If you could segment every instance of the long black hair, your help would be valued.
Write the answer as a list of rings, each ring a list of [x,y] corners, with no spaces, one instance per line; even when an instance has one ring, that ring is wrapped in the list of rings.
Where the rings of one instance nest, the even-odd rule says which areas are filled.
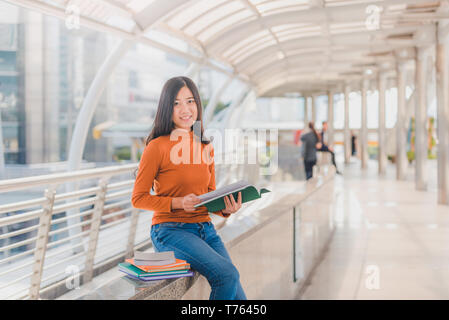
[[[204,136],[204,131],[202,119],[202,106],[199,92],[196,85],[190,78],[182,76],[169,79],[164,85],[161,93],[153,127],[149,135],[146,140],[146,146],[152,140],[161,136],[170,135],[175,126],[172,119],[175,100],[181,88],[187,87],[192,93],[197,106],[197,117],[196,121],[199,121],[201,125],[200,139],[203,144],[209,144],[211,141]],[[194,134],[198,134],[195,131]],[[193,125],[191,129],[193,130]]]
[[[314,126],[314,123],[313,122],[309,122],[308,125],[309,127],[315,135],[318,141],[320,141],[321,140]]]

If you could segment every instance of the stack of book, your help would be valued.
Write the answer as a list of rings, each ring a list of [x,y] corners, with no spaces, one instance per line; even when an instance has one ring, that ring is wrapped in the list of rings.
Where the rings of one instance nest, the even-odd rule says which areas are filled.
[[[127,276],[131,278],[145,281],[158,280],[181,277],[192,276],[194,274],[190,269],[190,264],[183,260],[175,258],[173,251],[159,252],[144,252],[136,251],[133,259],[126,259],[124,263],[119,263],[119,271],[124,272]]]

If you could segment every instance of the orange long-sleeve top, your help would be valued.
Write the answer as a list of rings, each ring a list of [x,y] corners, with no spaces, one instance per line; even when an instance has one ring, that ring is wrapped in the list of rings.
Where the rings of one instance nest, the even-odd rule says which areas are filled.
[[[199,141],[192,131],[175,130],[176,134],[161,136],[150,141],[145,148],[141,157],[132,195],[132,207],[155,212],[152,219],[152,225],[167,222],[176,222],[195,223],[211,221],[207,208],[202,206],[191,212],[187,212],[183,209],[171,209],[172,198],[183,197],[192,193],[199,195],[215,190],[215,167],[213,158],[214,154],[212,144],[205,145]],[[214,213],[224,217],[230,216],[219,211]],[[150,193],[152,186],[155,194]]]

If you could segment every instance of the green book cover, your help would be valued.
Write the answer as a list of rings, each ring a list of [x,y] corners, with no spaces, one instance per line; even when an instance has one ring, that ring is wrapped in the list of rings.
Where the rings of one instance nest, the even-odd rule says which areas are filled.
[[[259,192],[256,187],[243,180],[234,183],[220,188],[211,192],[198,196],[202,201],[194,207],[206,206],[209,212],[214,212],[222,210],[226,208],[224,197],[232,194],[236,202],[238,199],[238,193],[241,192],[242,194],[242,203],[244,203],[255,200],[261,198],[262,194],[266,193],[271,191],[263,187]]]

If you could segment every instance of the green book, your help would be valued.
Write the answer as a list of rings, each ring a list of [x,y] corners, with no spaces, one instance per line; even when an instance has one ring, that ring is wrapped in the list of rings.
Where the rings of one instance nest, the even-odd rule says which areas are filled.
[[[194,206],[195,207],[206,206],[209,212],[214,212],[222,210],[226,208],[224,200],[224,196],[232,195],[237,203],[238,200],[238,193],[241,192],[242,194],[242,203],[244,203],[255,200],[261,198],[262,194],[265,193],[270,192],[270,190],[263,188],[258,191],[255,186],[251,185],[246,181],[242,180],[237,182],[220,188],[208,193],[197,196],[201,199],[201,203]]]

